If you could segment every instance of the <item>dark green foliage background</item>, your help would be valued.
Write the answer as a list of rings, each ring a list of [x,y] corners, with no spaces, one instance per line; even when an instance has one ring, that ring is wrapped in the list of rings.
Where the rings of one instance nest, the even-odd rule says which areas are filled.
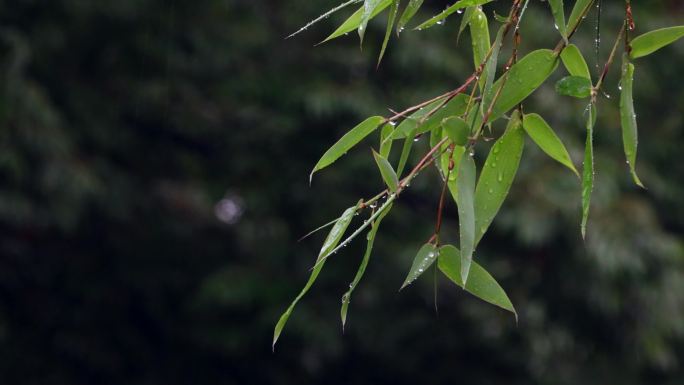
[[[467,33],[456,47],[457,14],[443,26],[393,39],[379,71],[374,66],[386,17],[373,20],[362,52],[355,35],[312,49],[344,16],[340,15],[291,41],[282,38],[336,3],[331,1],[200,0],[196,1],[0,0],[0,384],[413,384],[417,383],[540,384],[678,384],[684,377],[684,182],[681,148],[684,143],[684,44],[680,42],[636,62],[635,96],[641,137],[638,169],[648,191],[633,187],[622,153],[617,105],[617,65],[609,76],[607,91],[613,98],[601,98],[596,132],[597,180],[587,242],[579,239],[580,187],[575,176],[549,159],[529,141],[510,197],[475,256],[502,284],[521,314],[518,326],[508,313],[470,297],[443,279],[439,283],[439,317],[432,308],[432,280],[427,277],[397,295],[413,255],[432,230],[439,187],[435,171],[426,172],[400,200],[382,226],[367,274],[352,298],[346,334],[340,333],[339,301],[360,262],[364,242],[357,242],[330,260],[315,287],[296,309],[273,355],[270,350],[273,324],[304,283],[324,235],[297,243],[298,237],[382,188],[367,142],[308,184],[309,169],[328,146],[364,117],[413,104],[457,86],[473,69]],[[582,158],[583,102],[555,95],[551,81],[526,103],[526,112],[540,112],[565,141],[577,165]],[[522,25],[523,51],[553,46],[558,39],[547,4],[532,0]],[[684,24],[684,9],[679,1],[635,1],[638,33],[665,26]],[[622,17],[621,2],[604,2],[602,32],[604,61]],[[244,213],[236,224],[223,224],[215,218],[214,205],[226,194],[243,200]],[[458,240],[455,206],[450,201],[443,235],[452,241]],[[577,40],[590,59],[593,24],[590,16]],[[446,2],[425,2],[432,13]],[[505,11],[506,1],[484,7]],[[487,146],[477,149],[482,161]]]

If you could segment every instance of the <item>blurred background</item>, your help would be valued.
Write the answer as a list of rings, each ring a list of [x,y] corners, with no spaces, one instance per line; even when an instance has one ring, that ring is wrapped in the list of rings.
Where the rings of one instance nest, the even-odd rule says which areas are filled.
[[[351,12],[344,11],[291,40],[283,38],[340,1],[196,0],[121,0],[116,2],[80,0],[0,0],[0,384],[414,384],[418,383],[539,384],[684,384],[684,163],[679,160],[684,139],[684,42],[679,42],[636,62],[635,96],[640,132],[638,171],[648,190],[633,186],[622,154],[616,71],[610,72],[596,131],[597,177],[587,241],[580,239],[580,189],[576,176],[549,159],[529,140],[511,194],[475,257],[500,281],[520,314],[518,325],[510,314],[480,301],[441,278],[437,281],[439,313],[434,313],[432,273],[398,294],[398,289],[419,246],[432,234],[440,184],[434,169],[423,173],[382,224],[368,270],[351,301],[345,334],[339,320],[340,299],[360,262],[365,242],[356,242],[330,260],[313,288],[295,310],[273,354],[270,345],[275,322],[304,284],[325,233],[297,242],[302,235],[333,218],[360,198],[372,196],[383,186],[369,152],[378,139],[369,139],[308,184],[308,173],[321,154],[348,129],[369,115],[401,109],[456,87],[473,71],[468,32],[456,43],[460,16],[455,14],[444,25],[391,40],[383,65],[374,68],[387,16],[373,20],[361,51],[356,34],[313,48]],[[562,69],[526,103],[526,111],[541,113],[566,143],[576,164],[581,165],[585,102],[556,95],[552,84],[565,73]],[[523,21],[521,51],[554,46],[558,39],[547,3],[533,0]],[[634,1],[636,33],[684,23],[684,5],[678,0]],[[623,2],[603,1],[601,62],[606,58],[623,17]],[[590,14],[576,39],[594,68],[595,13]],[[443,233],[446,240],[458,241],[455,204],[448,202]],[[414,20],[422,20],[443,8],[448,2],[431,0]],[[500,1],[484,7],[487,15],[504,14],[510,2]],[[429,146],[424,138],[412,155],[419,156]],[[486,145],[476,155],[484,160]],[[490,17],[492,37],[497,23]]]

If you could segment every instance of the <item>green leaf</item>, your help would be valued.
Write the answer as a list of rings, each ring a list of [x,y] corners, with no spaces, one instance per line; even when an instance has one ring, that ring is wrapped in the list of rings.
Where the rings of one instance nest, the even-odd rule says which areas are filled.
[[[534,113],[524,115],[523,122],[523,126],[525,130],[534,142],[548,155],[555,160],[567,167],[579,177],[579,174],[572,161],[566,148],[560,139],[553,130],[540,115]]]
[[[633,59],[639,58],[650,54],[665,46],[670,44],[684,36],[684,26],[675,26],[651,31],[634,38],[631,42],[631,47],[630,58]]]
[[[568,20],[567,31],[573,32],[586,14],[586,12],[591,5],[593,4],[594,0],[577,0],[571,12],[570,16]]]
[[[310,181],[316,171],[323,169],[333,163],[381,125],[385,120],[385,118],[381,116],[375,116],[367,119],[349,131],[328,150],[323,155],[319,160],[313,169],[310,175]]]
[[[487,18],[484,12],[479,8],[475,8],[471,17],[469,25],[470,25],[471,39],[473,54],[474,67],[477,68],[483,63],[490,48],[490,36]],[[486,76],[481,76],[479,80],[480,90],[484,85]]]
[[[398,183],[399,183],[397,175],[392,167],[388,161],[383,157],[379,154],[373,150],[373,155],[376,163],[380,171],[382,177],[389,190],[392,192],[396,192],[398,187]]]
[[[272,346],[274,348],[277,341],[294,308],[301,298],[308,292],[320,273],[325,263],[325,259],[320,260],[337,245],[346,230],[354,215],[358,209],[358,203],[356,206],[347,208],[335,224],[328,235],[318,256],[317,261],[305,286],[293,301],[285,312],[281,316],[274,329],[273,341]]]
[[[484,67],[482,75],[485,79],[484,88],[482,92],[484,99],[488,101],[486,105],[487,109],[489,107],[490,103],[494,96],[494,91],[493,86],[495,77],[499,54],[506,28],[506,24],[500,27],[492,47],[492,51]],[[481,116],[485,116],[485,103],[480,103]]]
[[[391,151],[393,141],[391,139],[394,130],[394,126],[390,123],[386,123],[381,130],[380,141],[380,153],[384,158],[388,158]]]
[[[567,43],[567,34],[565,17],[564,10],[563,0],[549,0],[549,4],[551,8],[555,23],[555,25],[562,37]]]
[[[374,16],[373,13],[383,0],[364,0],[363,10],[362,14],[361,21],[357,29],[360,38],[360,42],[362,45],[367,25],[369,20]]]
[[[457,11],[463,8],[472,6],[476,6],[488,3],[493,0],[461,0],[448,7],[441,13],[429,19],[421,24],[414,29],[419,30],[430,28],[436,24],[440,24],[444,19],[452,14]]]
[[[417,129],[415,126],[409,134],[405,139],[402,148],[402,150],[397,168],[397,174],[402,175],[404,169],[410,153],[413,144]]]
[[[459,167],[456,183],[458,191],[456,200],[458,209],[459,221],[460,245],[462,252],[461,257],[462,261],[461,266],[461,277],[463,282],[467,282],[470,267],[475,246],[475,201],[476,169],[473,157],[466,151],[462,156]]]
[[[476,8],[477,7],[467,7],[463,15],[459,29],[457,36],[457,44],[460,39],[460,37],[463,32],[467,26],[468,26],[473,13]]]
[[[470,132],[470,127],[462,118],[455,116],[447,118],[442,121],[442,127],[444,131],[451,141],[458,146],[465,146],[468,141]]]
[[[434,262],[438,255],[438,251],[434,245],[429,243],[423,245],[419,250],[413,261],[412,265],[408,274],[399,290],[401,290],[412,283],[430,267]]]
[[[386,31],[377,63],[377,67],[379,67],[387,47],[396,18],[398,14],[399,6],[399,0],[395,0],[390,8]]]
[[[570,75],[575,76],[579,76],[591,79],[590,71],[586,62],[580,51],[576,45],[572,44],[564,48],[560,55],[564,65]]]
[[[591,94],[592,86],[591,82],[588,78],[581,76],[569,76],[561,79],[556,83],[555,88],[557,93],[561,95],[574,97],[577,98],[588,98]]]
[[[472,263],[470,276],[465,286],[460,276],[461,264],[460,251],[452,245],[445,245],[439,249],[438,268],[452,281],[457,285],[482,300],[502,308],[511,312],[515,315],[517,323],[517,314],[514,307],[506,293],[491,275],[483,268],[475,262]]]
[[[287,36],[286,39],[293,37],[306,30],[310,27],[318,22],[327,18],[334,13],[352,4],[360,2],[362,0],[350,0],[335,7],[321,15],[315,19],[309,22],[305,25],[295,32]]]
[[[391,204],[386,208],[385,207],[376,220],[372,222],[371,230],[369,232],[367,236],[367,243],[365,252],[360,265],[354,278],[350,284],[349,289],[342,297],[342,303],[340,311],[343,331],[345,327],[349,303],[351,299],[351,295],[363,276],[368,265],[375,238],[381,222],[384,217],[388,214],[392,207]]]
[[[636,115],[634,108],[632,92],[633,88],[633,80],[634,66],[629,60],[627,54],[623,54],[622,75],[620,85],[621,89],[620,100],[620,108],[622,132],[623,144],[624,150],[633,180],[639,187],[645,188],[637,174],[635,169],[638,141]]]
[[[558,65],[557,54],[551,50],[543,49],[531,52],[520,60],[510,68],[508,72],[494,83],[493,89],[498,90],[503,87],[490,116],[489,122],[493,122],[525,99],[535,90],[554,72]],[[485,102],[486,107],[490,105],[491,99]]]
[[[581,234],[584,239],[586,235],[586,229],[590,208],[590,204],[594,181],[594,164],[593,141],[593,131],[596,119],[596,108],[594,104],[591,104],[588,110],[588,115],[586,125],[587,134],[586,135],[585,152],[583,165],[582,186],[582,211]]]
[[[424,0],[410,0],[403,12],[397,25],[396,31],[399,35],[404,29],[407,24],[413,17],[415,15],[422,5]]]
[[[493,145],[482,169],[481,175],[478,181],[475,193],[475,244],[479,243],[501,207],[507,196],[518,169],[524,145],[524,135],[520,115],[516,109],[512,115],[505,133]]]
[[[329,36],[319,44],[321,44],[348,33],[358,28],[361,24],[365,9],[365,5],[361,7],[353,14],[341,25]],[[373,10],[370,15],[369,19],[372,19],[374,17],[391,4],[393,0],[381,0],[377,6]]]
[[[443,119],[450,116],[459,115],[464,115],[468,103],[469,95],[459,94],[449,100],[442,108],[438,107],[444,103],[444,99],[433,102],[415,112],[400,123],[394,133],[394,139],[398,139],[403,138],[416,127],[415,135],[430,131],[435,128],[440,126]],[[433,115],[425,119],[426,115],[436,109]]]

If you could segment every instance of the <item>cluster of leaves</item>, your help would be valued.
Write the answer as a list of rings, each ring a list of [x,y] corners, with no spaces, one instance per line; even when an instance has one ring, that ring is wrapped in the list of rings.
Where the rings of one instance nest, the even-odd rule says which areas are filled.
[[[566,21],[563,0],[549,0],[552,17],[561,38],[555,48],[534,50],[518,60],[519,26],[530,0],[514,0],[508,16],[493,15],[500,26],[494,40],[490,39],[488,17],[481,7],[492,0],[460,0],[413,29],[420,30],[440,24],[453,13],[464,14],[458,34],[469,27],[472,44],[474,71],[458,88],[387,117],[373,116],[354,127],[329,149],[314,166],[311,175],[332,164],[373,132],[379,131],[379,151],[372,154],[386,187],[384,191],[345,210],[340,217],[316,230],[331,226],[307,283],[276,324],[273,340],[274,345],[297,303],[314,283],[328,258],[368,229],[367,246],[360,267],[348,290],[342,297],[341,319],[344,326],[352,293],[366,270],[376,234],[382,221],[402,192],[422,170],[434,164],[441,177],[442,190],[434,235],[419,249],[401,289],[412,283],[437,261],[437,268],[454,283],[479,298],[516,314],[515,308],[505,292],[492,276],[473,260],[475,250],[506,198],[515,177],[522,154],[526,134],[545,153],[579,176],[582,188],[582,210],[581,233],[585,236],[594,181],[593,132],[597,115],[596,100],[621,43],[623,47],[620,87],[620,110],[624,151],[634,183],[644,187],[636,172],[637,128],[632,95],[634,67],[633,60],[650,54],[684,36],[684,26],[665,28],[643,34],[632,39],[630,35],[634,27],[629,0],[625,2],[625,18],[603,70],[593,79],[581,50],[569,41],[593,5],[601,5],[593,0],[577,0]],[[539,114],[523,112],[523,102],[553,74],[561,62],[569,75],[556,82],[556,91],[561,95],[587,100],[585,152],[581,174],[576,168],[565,146],[547,122]],[[389,7],[389,19],[378,62],[381,60],[396,24],[397,36],[402,32],[423,4],[423,0],[409,0],[399,17],[400,0],[364,0],[362,6],[324,41],[328,41],[357,29],[362,42],[369,21]],[[459,247],[440,243],[440,228],[447,189],[458,207]],[[493,123],[500,119],[508,121],[503,132],[493,145],[478,175],[474,148],[477,143],[494,135]],[[416,139],[423,135],[430,135],[430,149],[410,171],[403,173]],[[499,55],[506,38],[512,32],[512,53],[497,78]],[[354,217],[368,208],[371,213],[358,228],[345,238],[346,231]],[[294,34],[301,32],[312,24],[347,6],[362,0],[351,0],[322,15]],[[396,167],[388,160],[396,140],[403,141]]]

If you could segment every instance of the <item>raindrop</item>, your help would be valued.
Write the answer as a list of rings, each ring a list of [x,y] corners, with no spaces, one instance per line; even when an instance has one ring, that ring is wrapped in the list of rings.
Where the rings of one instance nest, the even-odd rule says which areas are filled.
[[[457,9],[457,11],[455,11],[459,14],[462,14],[463,13],[463,9]]]
[[[503,178],[503,175],[501,171],[500,173],[499,171],[498,176],[497,178],[498,182],[502,182]]]
[[[421,268],[417,270],[419,271],[417,272],[422,273],[423,271],[423,269]]]

